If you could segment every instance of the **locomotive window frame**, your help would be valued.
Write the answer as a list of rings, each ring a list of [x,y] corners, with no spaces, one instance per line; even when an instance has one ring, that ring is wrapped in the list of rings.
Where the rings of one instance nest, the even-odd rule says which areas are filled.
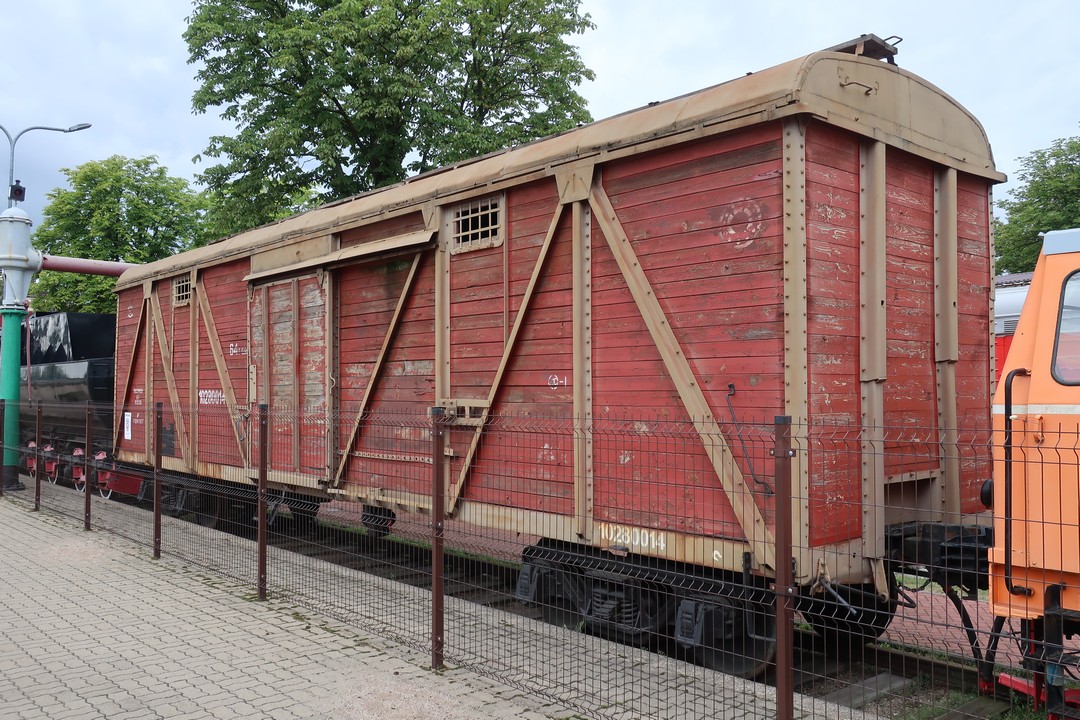
[[[1051,375],[1058,384],[1069,386],[1080,386],[1080,269],[1069,274],[1063,281],[1059,298],[1058,318],[1056,323],[1053,353],[1051,360]],[[1062,343],[1063,335],[1076,337],[1068,342],[1068,354],[1064,352],[1065,348]]]
[[[191,279],[189,275],[185,275],[173,278],[172,287],[172,298],[174,307],[185,306],[189,304],[191,299]]]
[[[449,250],[450,254],[455,254],[482,249],[501,246],[504,240],[505,195],[501,193],[461,203],[449,215],[447,226]]]

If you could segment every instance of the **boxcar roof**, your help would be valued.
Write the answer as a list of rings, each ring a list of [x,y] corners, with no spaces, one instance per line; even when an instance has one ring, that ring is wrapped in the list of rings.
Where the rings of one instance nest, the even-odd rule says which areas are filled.
[[[416,176],[403,182],[346,199],[167,258],[130,269],[117,280],[117,291],[148,280],[270,249],[303,239],[322,236],[492,190],[496,187],[553,175],[558,167],[578,163],[595,163],[778,118],[805,114],[968,173],[999,182],[1006,178],[996,170],[985,131],[974,116],[934,85],[892,64],[844,53],[820,52],[686,95],[601,120],[564,133]]]

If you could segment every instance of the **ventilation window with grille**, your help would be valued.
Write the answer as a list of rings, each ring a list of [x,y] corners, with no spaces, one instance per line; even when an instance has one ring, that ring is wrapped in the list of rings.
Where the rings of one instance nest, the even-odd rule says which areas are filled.
[[[450,225],[450,253],[458,253],[498,246],[503,243],[503,200],[501,196],[493,196],[460,205],[453,213]]]
[[[181,277],[177,277],[173,279],[173,306],[179,306],[188,305],[191,297],[191,283],[189,275]]]

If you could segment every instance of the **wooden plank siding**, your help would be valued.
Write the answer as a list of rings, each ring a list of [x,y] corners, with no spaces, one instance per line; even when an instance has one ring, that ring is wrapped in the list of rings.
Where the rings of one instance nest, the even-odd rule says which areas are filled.
[[[248,378],[250,357],[249,349],[248,288],[242,279],[249,270],[249,262],[226,263],[201,270],[195,290],[200,309],[196,332],[199,383],[197,397],[198,406],[197,441],[198,460],[202,462],[246,467],[250,458],[248,441],[258,431],[249,414]]]
[[[347,458],[334,484],[391,489],[418,495],[430,490],[430,438],[424,419],[427,409],[435,404],[434,303],[434,253],[425,250],[419,257],[412,255],[375,259],[336,270],[334,304],[339,346],[334,372],[338,380],[336,393],[342,421],[336,432],[335,461]],[[412,285],[407,285],[410,274],[416,275]]]
[[[573,412],[572,276],[572,213],[560,211],[557,187],[551,179],[506,192],[506,239],[501,247],[451,256],[451,393],[454,398],[491,398],[493,382],[499,378],[490,413],[509,418],[533,417],[541,426],[550,422],[553,433],[522,435],[522,421],[510,421],[511,428],[495,422],[485,433],[485,440],[476,453],[466,487],[454,489],[465,498],[497,505],[569,515],[574,513],[574,458],[571,420]],[[469,267],[482,263],[496,272],[489,285],[495,298],[481,309],[468,293],[458,293]],[[474,346],[465,328],[480,325],[489,325],[487,350]],[[501,375],[497,374],[509,340],[509,328],[518,321],[522,324]],[[457,432],[451,445],[457,456],[467,456],[471,438]],[[559,217],[538,275],[541,253],[555,217]],[[505,255],[506,297],[502,299],[501,267]],[[534,275],[538,278],[525,306],[527,290]],[[458,483],[461,468],[455,463],[453,476]]]
[[[887,358],[888,376],[884,401],[884,422],[888,430],[884,446],[886,476],[893,477],[909,474],[920,475],[940,467],[937,445],[939,439],[937,386],[935,381],[934,224],[935,203],[933,167],[931,163],[890,147],[887,152],[886,204],[887,280]]]
[[[853,379],[859,377],[861,259],[860,254],[860,138],[820,123],[807,123],[806,152],[808,391],[808,411],[813,420],[814,441],[808,446],[809,484],[806,502],[809,521],[809,546],[814,547],[856,539],[862,533],[862,462],[859,433],[853,430],[861,425],[861,387]]]
[[[991,234],[992,210],[989,193],[985,181],[959,174],[957,185],[958,281],[959,354],[963,361],[956,364],[956,394],[958,426],[966,431],[956,439],[963,451],[961,455],[960,489],[961,511],[969,514],[984,510],[978,498],[984,480],[993,476],[991,453],[971,452],[970,448],[987,447],[990,429],[985,421],[986,398],[993,397],[995,372],[991,352],[993,331],[989,312],[990,292],[986,279],[993,276],[993,259],[990,245],[987,241]]]
[[[149,425],[153,422],[152,407],[148,407],[148,399],[146,393],[146,342],[145,338],[147,317],[142,287],[133,287],[119,294],[118,301],[116,354],[118,369],[114,387],[116,412],[114,420],[116,427],[114,435],[116,448],[139,454],[144,460],[149,451]]]
[[[603,167],[603,185],[713,417],[720,423],[742,473],[767,472],[765,454],[750,441],[751,458],[742,454],[734,425],[777,415],[783,406],[783,307],[780,240],[780,127],[778,123],[682,146],[673,152],[646,155]],[[635,303],[601,231],[593,231],[593,410],[599,429],[594,441],[595,515],[598,520],[636,526],[741,539],[746,535],[702,442],[694,430],[690,416]],[[735,384],[734,419],[727,408],[729,384]]]
[[[326,300],[322,278],[316,274],[258,285],[253,290],[250,310],[251,326],[251,351],[256,373],[257,403],[267,403],[271,409],[270,470],[299,473],[324,479],[327,474],[327,354]]]

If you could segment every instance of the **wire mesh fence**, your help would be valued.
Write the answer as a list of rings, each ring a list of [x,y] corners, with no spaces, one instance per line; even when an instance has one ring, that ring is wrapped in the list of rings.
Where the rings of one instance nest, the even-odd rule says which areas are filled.
[[[566,418],[445,411],[313,413],[266,407],[130,408],[22,405],[16,454],[23,490],[8,489],[18,500],[125,537],[253,586],[254,594],[282,596],[432,654],[432,665],[462,665],[575,708],[588,717],[721,717],[738,705],[747,717],[979,717],[987,695],[1025,707],[1049,699],[1069,708],[1077,647],[1069,636],[1080,628],[1080,530],[1076,431],[1042,426],[1015,436],[1008,488],[1001,479],[1005,450],[990,429],[866,428],[845,423],[733,422],[645,417]]]

